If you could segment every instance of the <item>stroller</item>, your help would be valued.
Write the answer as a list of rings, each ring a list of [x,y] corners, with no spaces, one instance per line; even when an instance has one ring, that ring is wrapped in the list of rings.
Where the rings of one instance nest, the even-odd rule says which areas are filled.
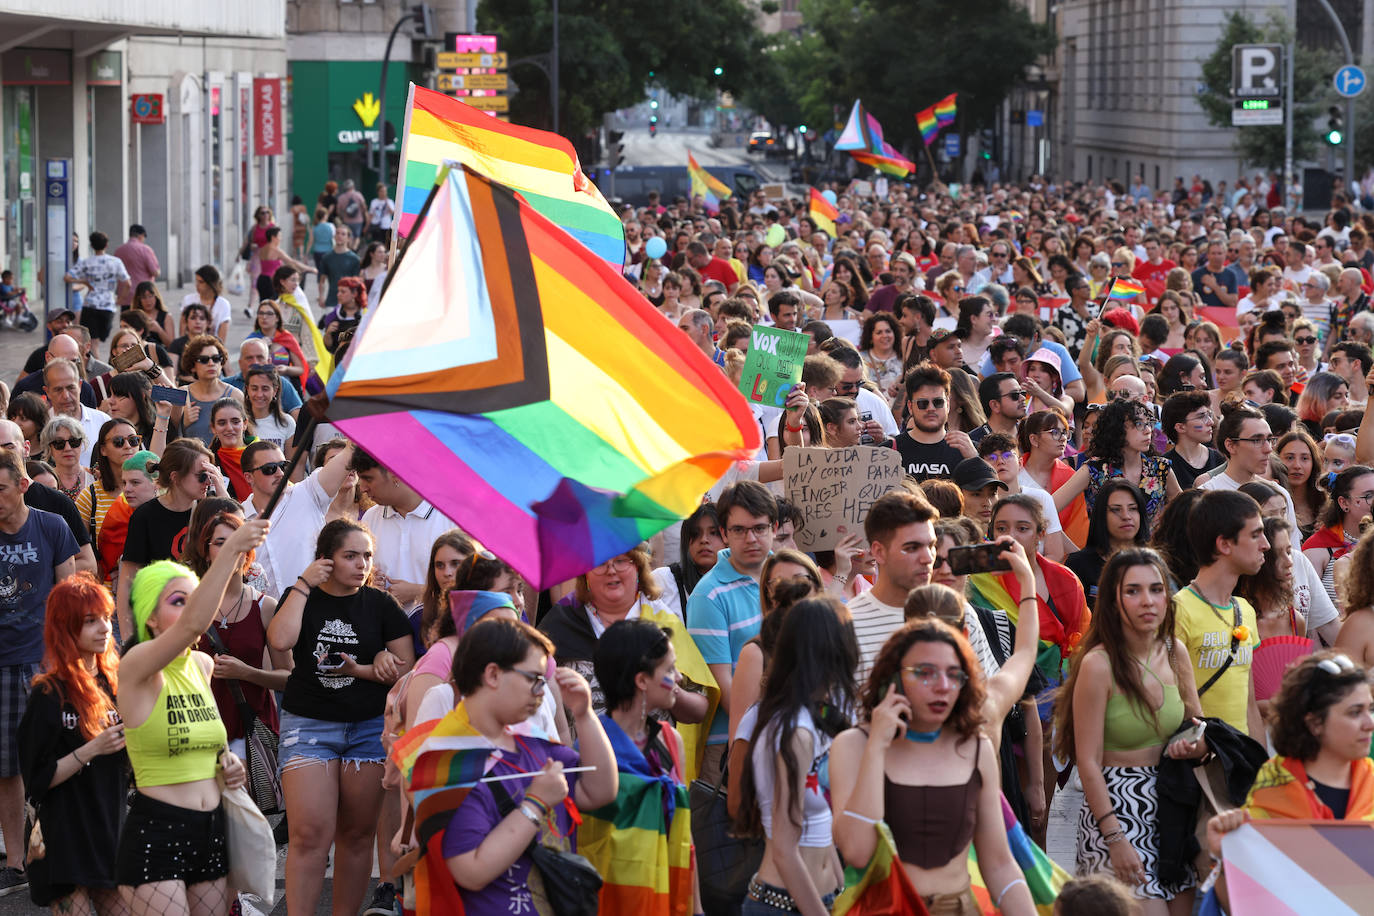
[[[39,323],[38,317],[30,310],[25,290],[20,288],[0,286],[0,327],[15,329],[26,333],[35,330]]]

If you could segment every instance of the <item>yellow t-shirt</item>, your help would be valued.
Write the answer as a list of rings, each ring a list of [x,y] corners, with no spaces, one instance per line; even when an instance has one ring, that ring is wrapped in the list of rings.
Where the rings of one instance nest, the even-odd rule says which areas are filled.
[[[1217,611],[1189,587],[1176,592],[1176,635],[1186,646],[1193,665],[1196,687],[1200,690],[1225,662],[1232,643],[1233,613],[1231,609]],[[1222,719],[1242,733],[1248,733],[1248,703],[1253,649],[1259,642],[1255,610],[1243,598],[1233,597],[1241,611],[1242,625],[1248,629],[1247,638],[1237,646],[1235,659],[1225,672],[1200,698],[1204,715]]]

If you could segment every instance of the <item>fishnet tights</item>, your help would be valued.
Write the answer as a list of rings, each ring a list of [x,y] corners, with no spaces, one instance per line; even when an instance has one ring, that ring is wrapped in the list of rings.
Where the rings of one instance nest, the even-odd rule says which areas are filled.
[[[92,889],[78,887],[73,893],[52,903],[52,912],[61,916],[129,916],[130,912],[129,906],[120,890],[116,888]]]
[[[188,886],[179,881],[164,881],[145,884],[132,889],[131,916],[226,916],[234,896],[228,891],[225,879],[221,878],[214,881],[198,883]]]

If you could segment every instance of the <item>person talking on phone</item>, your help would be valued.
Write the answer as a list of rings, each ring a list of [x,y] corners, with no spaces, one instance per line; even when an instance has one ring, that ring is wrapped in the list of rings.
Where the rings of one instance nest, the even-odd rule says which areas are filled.
[[[1162,755],[1177,759],[1202,757],[1208,749],[1200,731],[1173,737],[1187,718],[1197,725],[1203,713],[1187,648],[1175,635],[1174,604],[1169,595],[1169,572],[1161,556],[1149,548],[1129,547],[1114,553],[1102,571],[1095,613],[1075,656],[1055,711],[1055,753],[1062,759],[1076,761],[1085,793],[1078,817],[1076,862],[1079,875],[1108,872],[1133,889],[1144,916],[1191,912],[1191,870],[1181,883],[1164,883],[1157,871],[1161,852],[1158,828],[1158,769]]]
[[[381,741],[388,686],[409,670],[415,658],[409,621],[395,598],[371,585],[375,542],[368,527],[346,518],[325,523],[316,540],[315,560],[284,592],[266,633],[269,649],[292,653],[293,665],[282,699],[279,761],[290,834],[286,864],[286,900],[290,916],[316,912],[331,843],[334,848],[334,912],[359,913],[372,869],[374,835],[384,795],[382,777],[386,753]]]
[[[877,848],[876,823],[885,819],[892,831],[898,858],[929,913],[971,916],[981,912],[971,892],[968,865],[970,843],[993,901],[1005,916],[1028,916],[1036,912],[1031,893],[1009,849],[1002,810],[997,751],[983,734],[984,678],[967,640],[954,628],[938,619],[924,618],[908,622],[889,638],[878,654],[860,700],[860,726],[841,733],[830,748],[829,772],[835,843],[846,863],[868,863]]]
[[[210,495],[230,496],[228,485],[215,466],[209,449],[196,439],[180,438],[168,444],[160,460],[146,463],[147,473],[156,475],[160,492],[157,497],[137,507],[129,518],[124,550],[120,559],[116,603],[120,632],[126,637],[134,631],[129,610],[129,588],[135,574],[142,568],[158,560],[180,559],[194,503]]]

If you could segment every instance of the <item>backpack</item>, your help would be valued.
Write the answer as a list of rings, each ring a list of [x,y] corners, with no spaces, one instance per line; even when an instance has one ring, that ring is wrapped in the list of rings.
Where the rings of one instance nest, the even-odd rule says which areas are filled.
[[[345,207],[344,213],[346,218],[350,221],[355,222],[361,220],[362,216],[362,209],[355,196],[349,200]]]

